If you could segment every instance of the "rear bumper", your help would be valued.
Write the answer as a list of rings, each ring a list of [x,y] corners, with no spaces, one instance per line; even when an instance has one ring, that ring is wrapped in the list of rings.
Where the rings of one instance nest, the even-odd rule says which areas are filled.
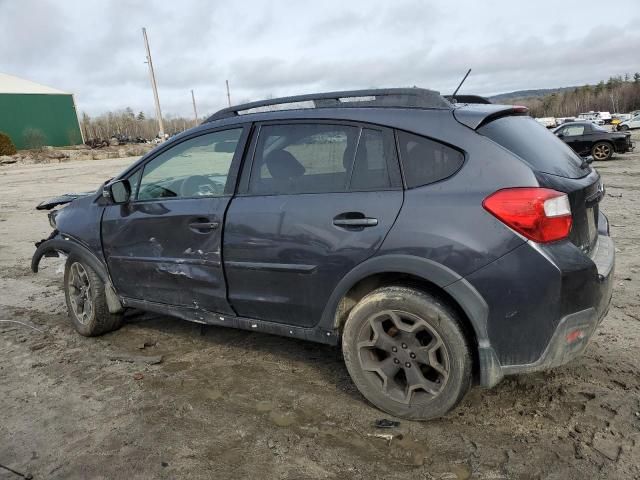
[[[524,373],[550,369],[567,363],[582,353],[588,344],[598,326],[608,311],[612,293],[615,258],[615,250],[611,237],[601,234],[591,255],[577,254],[572,258],[567,258],[567,248],[551,253],[556,247],[541,247],[536,249],[556,271],[556,274],[535,272],[533,278],[526,278],[531,270],[523,259],[530,251],[510,259],[520,264],[515,268],[522,273],[526,280],[546,283],[547,288],[531,288],[533,297],[525,300],[516,295],[511,300],[509,294],[520,288],[511,278],[502,287],[502,300],[496,297],[488,302],[490,310],[499,311],[489,317],[490,345],[479,346],[480,384],[487,387],[495,385],[506,375]],[[500,270],[496,270],[472,280],[477,285],[489,275],[495,279]],[[507,306],[493,307],[493,301],[503,301]],[[539,303],[543,309],[536,308],[535,303]],[[537,257],[539,263],[543,258]]]

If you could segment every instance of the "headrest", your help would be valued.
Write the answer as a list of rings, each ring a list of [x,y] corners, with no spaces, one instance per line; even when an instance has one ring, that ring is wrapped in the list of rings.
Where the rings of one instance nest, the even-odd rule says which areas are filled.
[[[352,161],[354,161],[354,154],[356,146],[357,145],[353,144],[346,147],[343,156],[343,165],[344,169],[348,172],[350,168]],[[367,157],[367,150],[365,142],[362,139],[358,149],[357,154],[358,158]],[[365,162],[361,162],[360,168],[368,168]]]
[[[306,171],[305,167],[290,153],[284,150],[277,150],[270,153],[265,159],[265,163],[271,175],[275,179],[288,179],[297,178],[303,176]]]

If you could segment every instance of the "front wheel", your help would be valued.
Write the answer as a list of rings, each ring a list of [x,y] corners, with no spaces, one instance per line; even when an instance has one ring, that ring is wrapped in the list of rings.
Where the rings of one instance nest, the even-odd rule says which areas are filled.
[[[342,347],[346,366],[354,382],[364,397],[381,410],[398,417],[416,420],[426,420],[442,416],[455,407],[470,388],[472,375],[472,363],[470,351],[455,311],[435,297],[422,291],[405,287],[391,286],[377,289],[363,298],[350,313],[343,332]]]
[[[65,296],[69,317],[76,331],[84,336],[97,336],[119,328],[123,321],[123,315],[110,313],[107,306],[104,283],[91,267],[78,258],[69,257],[66,263],[64,276]]]
[[[607,160],[611,158],[613,154],[613,150],[612,145],[606,142],[598,142],[592,147],[592,151],[591,153],[595,160]]]
[[[620,125],[617,129],[620,131],[625,131],[629,130],[629,126],[627,125]]]

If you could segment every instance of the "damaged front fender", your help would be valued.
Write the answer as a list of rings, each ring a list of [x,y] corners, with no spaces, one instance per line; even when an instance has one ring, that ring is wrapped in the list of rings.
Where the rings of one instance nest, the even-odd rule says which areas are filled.
[[[77,240],[68,235],[62,234],[55,229],[48,238],[36,243],[36,250],[32,258],[31,264],[31,268],[34,273],[38,272],[40,262],[43,257],[48,257],[57,256],[61,253],[77,258],[93,269],[104,284],[107,304],[110,313],[117,313],[123,311],[123,305],[113,286],[106,267],[102,261],[89,249]]]

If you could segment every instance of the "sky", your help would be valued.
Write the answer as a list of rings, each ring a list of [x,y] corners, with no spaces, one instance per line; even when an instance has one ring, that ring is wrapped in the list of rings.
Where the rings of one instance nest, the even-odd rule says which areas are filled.
[[[468,68],[474,69],[459,93],[487,95],[525,89],[580,85],[606,80],[609,76],[640,71],[640,1],[608,2],[601,0],[507,0],[453,0],[443,1],[395,0],[245,1],[184,0],[178,1],[0,0],[0,71],[73,93],[79,110],[92,116],[129,107],[153,116],[154,106],[141,28],[147,28],[163,116],[193,116],[190,90],[194,90],[200,117],[226,106],[225,80],[229,80],[232,104],[278,96],[360,88],[420,86],[451,94]]]

